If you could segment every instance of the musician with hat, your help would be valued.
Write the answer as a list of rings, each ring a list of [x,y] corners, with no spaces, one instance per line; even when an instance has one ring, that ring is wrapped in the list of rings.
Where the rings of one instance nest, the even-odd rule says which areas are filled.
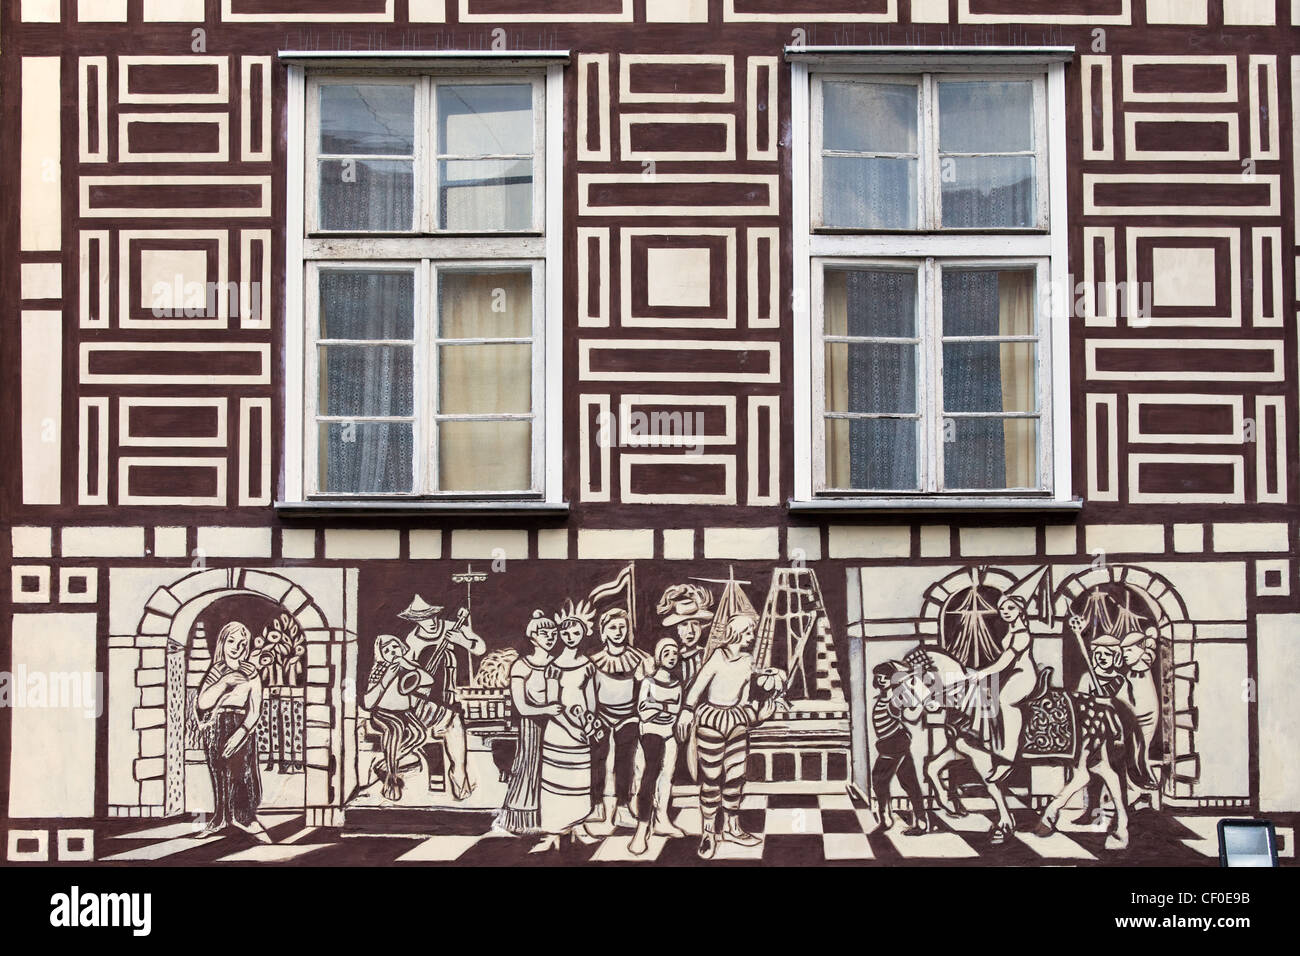
[[[1126,685],[1122,664],[1121,642],[1115,636],[1103,633],[1096,636],[1088,644],[1090,668],[1078,681],[1077,691],[1107,698],[1114,698]],[[1084,791],[1084,801],[1081,814],[1073,821],[1077,825],[1103,825],[1101,801],[1104,783],[1093,774]],[[1086,624],[1082,617],[1075,615],[1070,618],[1069,625],[1081,641]]]
[[[456,692],[457,679],[456,647],[462,647],[469,655],[480,656],[487,650],[484,641],[470,628],[468,612],[462,608],[454,622],[441,618],[442,607],[428,604],[418,593],[399,617],[415,625],[406,638],[413,659],[424,676],[409,687],[419,717],[434,737],[442,737],[449,764],[448,778],[454,798],[459,801],[466,799],[476,788],[468,773],[466,734],[461,708]]]

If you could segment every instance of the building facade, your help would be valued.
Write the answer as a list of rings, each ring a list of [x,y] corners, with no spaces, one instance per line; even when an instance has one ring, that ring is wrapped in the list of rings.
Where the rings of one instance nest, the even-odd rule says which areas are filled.
[[[578,654],[609,653],[608,610],[625,610],[632,646],[652,656],[666,637],[719,656],[741,646],[783,686],[769,712],[753,716],[739,770],[760,839],[810,838],[829,859],[938,859],[998,855],[1009,841],[1031,858],[1176,863],[1163,846],[1206,852],[1217,817],[1300,811],[1297,533],[1296,170],[1291,132],[1300,85],[1296,0],[14,0],[0,25],[0,123],[12,161],[3,188],[5,506],[11,586],[1,658],[11,699],[0,720],[8,860],[107,859],[121,833],[211,815],[217,802],[202,694],[224,663],[231,622],[245,625],[261,713],[245,745],[260,782],[260,812],[326,836],[414,819],[436,837],[440,810],[479,810],[484,833],[509,796],[522,734],[510,670],[529,650],[533,615],[587,623]],[[388,634],[445,688],[417,743],[398,756],[375,714]],[[1125,828],[1092,797],[1096,826],[1035,837],[1088,747],[1146,791]],[[992,680],[982,737],[967,686],[915,716],[880,704],[907,675],[954,690],[943,660]],[[928,833],[867,832],[894,809],[908,819],[907,766],[921,777]],[[699,785],[683,767],[668,812],[688,834],[701,828]],[[1101,699],[1121,730],[1089,743],[1085,718]],[[620,740],[606,741],[612,798],[626,803]],[[718,853],[761,859],[766,849],[723,840]]]

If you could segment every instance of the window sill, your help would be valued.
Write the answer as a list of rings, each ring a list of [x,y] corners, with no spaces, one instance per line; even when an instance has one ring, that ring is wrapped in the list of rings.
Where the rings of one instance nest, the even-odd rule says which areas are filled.
[[[278,501],[273,505],[277,515],[285,518],[350,517],[452,516],[481,515],[489,517],[566,517],[570,511],[568,502],[513,500],[435,501],[343,500],[330,500],[296,502]]]
[[[1064,500],[1045,498],[938,497],[899,496],[893,497],[850,498],[832,498],[812,500],[789,500],[787,506],[790,513],[815,515],[915,513],[992,513],[1009,511],[1035,513],[1077,513],[1082,509],[1083,500],[1079,498]]]

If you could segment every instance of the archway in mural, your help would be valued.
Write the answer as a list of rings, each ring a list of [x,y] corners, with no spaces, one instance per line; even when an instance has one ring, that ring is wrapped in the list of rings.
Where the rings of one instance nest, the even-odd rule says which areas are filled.
[[[1127,638],[1136,644],[1138,635],[1151,634],[1155,643],[1151,669],[1158,697],[1158,716],[1151,751],[1152,762],[1162,767],[1163,791],[1168,796],[1190,796],[1190,788],[1199,778],[1199,756],[1195,748],[1198,714],[1195,704],[1195,688],[1199,671],[1192,652],[1195,630],[1180,596],[1165,578],[1143,568],[1124,565],[1110,565],[1081,571],[1063,580],[1057,591],[1057,613],[1063,620],[1075,615],[1082,619],[1083,648],[1067,638],[1063,662],[1068,687],[1074,685],[1088,669],[1085,659],[1094,641],[1103,636],[1122,642]]]
[[[202,570],[153,592],[137,631],[157,633],[166,626],[166,711],[164,813],[168,816],[209,809],[210,794],[194,713],[194,696],[211,659],[217,631],[231,619],[248,625],[255,639],[249,651],[264,680],[263,718],[259,723],[257,745],[264,778],[263,806],[305,806],[303,743],[303,680],[307,651],[304,633],[327,628],[321,609],[294,582],[271,572],[233,568]]]

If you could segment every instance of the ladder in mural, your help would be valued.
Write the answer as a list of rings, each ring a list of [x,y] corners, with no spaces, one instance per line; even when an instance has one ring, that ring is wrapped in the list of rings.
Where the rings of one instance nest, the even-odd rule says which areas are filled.
[[[772,666],[773,649],[783,640],[783,664],[787,672],[790,699],[811,699],[843,701],[837,659],[829,627],[829,620],[815,572],[807,567],[775,568],[760,620],[756,663],[760,668]],[[814,674],[810,685],[806,662],[809,643],[814,647]]]

